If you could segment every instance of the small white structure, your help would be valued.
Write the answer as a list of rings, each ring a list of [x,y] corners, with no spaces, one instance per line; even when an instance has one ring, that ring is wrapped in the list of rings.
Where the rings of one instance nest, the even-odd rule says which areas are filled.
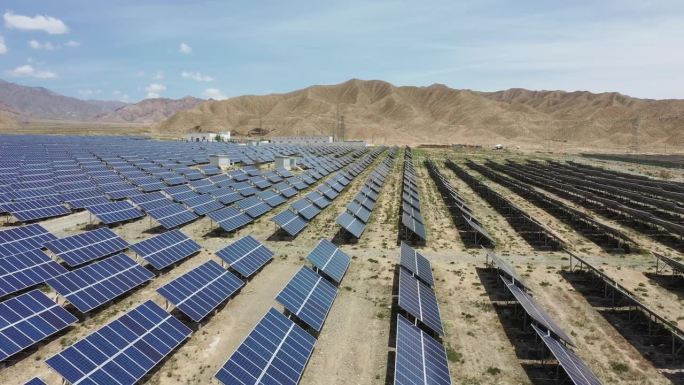
[[[275,159],[275,167],[277,168],[281,168],[281,167],[287,170],[291,170],[294,165],[295,162],[294,162],[292,157],[286,156],[276,156]]]
[[[210,154],[209,157],[210,165],[215,166],[216,166],[223,169],[225,168],[229,168],[232,164],[228,155],[224,154]]]
[[[186,140],[193,142],[226,142],[231,140],[231,134],[229,130],[225,132],[211,133],[191,133],[186,135]]]
[[[502,150],[504,149],[504,145],[502,144],[496,144],[494,147],[495,150]]]

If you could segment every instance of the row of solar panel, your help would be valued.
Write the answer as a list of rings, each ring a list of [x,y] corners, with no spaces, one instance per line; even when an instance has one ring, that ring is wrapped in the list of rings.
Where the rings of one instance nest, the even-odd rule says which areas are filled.
[[[311,220],[315,217],[334,200],[353,179],[375,159],[384,148],[379,148],[374,150],[366,156],[357,160],[345,170],[339,172],[335,175],[327,180],[314,191],[308,194],[303,198],[295,202],[287,209],[270,219],[286,233],[294,237],[306,228]]]
[[[214,376],[225,385],[239,384],[254,385],[271,383],[296,385],[299,381],[311,355],[317,339],[295,322],[272,307],[258,323]],[[286,313],[291,315],[316,332],[320,332],[337,294],[338,286],[352,259],[328,240],[321,240],[310,253],[307,258],[322,275],[304,265],[278,294],[276,300],[284,306]]]
[[[385,181],[386,177],[391,169],[394,161],[394,148],[388,155],[383,162],[376,167],[366,181],[359,192],[346,207],[347,210],[337,217],[336,223],[357,239],[360,239],[365,229]]]
[[[413,164],[411,148],[407,147],[405,150],[404,165],[402,200],[402,214],[401,221],[403,228],[423,241],[427,241],[427,235],[421,211],[420,201],[418,189],[416,173]]]

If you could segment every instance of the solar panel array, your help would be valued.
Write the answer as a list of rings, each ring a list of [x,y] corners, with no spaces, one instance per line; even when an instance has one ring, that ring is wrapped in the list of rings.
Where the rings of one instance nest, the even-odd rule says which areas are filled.
[[[440,313],[435,293],[431,288],[414,277],[405,269],[401,269],[399,280],[399,307],[410,314],[429,328],[438,335],[444,335]]]
[[[290,313],[295,315],[316,331],[320,331],[335,298],[337,294],[337,288],[321,276],[306,266],[303,266],[276,297],[276,300],[285,306]]]
[[[434,286],[434,280],[432,272],[431,264],[428,259],[422,255],[416,250],[402,241],[400,247],[400,266],[412,273],[414,277],[418,278],[424,283],[430,286]]]
[[[389,173],[393,165],[396,152],[396,148],[390,152],[385,160],[375,168],[362,187],[360,191],[346,207],[348,209],[337,218],[336,223],[357,239],[361,238],[367,224],[380,192],[385,182],[386,177]]]
[[[445,348],[435,339],[409,322],[406,318],[398,313],[397,318],[396,351],[394,374],[394,385],[450,385],[451,381],[446,352]]]
[[[103,227],[98,229],[48,242],[44,246],[72,267],[77,266],[114,253],[124,250],[129,246],[128,243],[107,227]]]
[[[315,266],[317,270],[321,271],[337,283],[340,283],[346,272],[351,261],[351,258],[345,253],[331,242],[325,239],[321,239],[315,248],[308,254],[307,259]]]
[[[474,247],[481,246],[494,246],[494,241],[477,218],[473,215],[472,211],[463,198],[451,184],[446,177],[442,175],[437,166],[432,160],[426,160],[425,163],[427,170],[437,186],[441,196],[452,217],[453,221],[461,234],[461,239],[465,238],[465,234],[470,234],[473,240],[472,244]],[[415,215],[415,210],[411,209],[409,211]],[[466,246],[471,245],[471,243],[467,243]]]
[[[574,385],[602,385],[599,380],[579,356],[561,342],[535,325],[531,325],[534,330],[558,362]]]
[[[427,235],[422,215],[420,211],[421,210],[419,193],[416,174],[413,164],[412,157],[412,151],[408,146],[405,150],[402,199],[402,216],[401,223],[404,230],[403,238],[409,240],[416,237],[422,241],[427,241]]]
[[[385,150],[384,146],[373,150],[369,153],[353,162],[344,171],[339,171],[319,185],[316,190],[295,202],[287,209],[270,219],[287,234],[294,237],[307,227],[310,221],[314,218],[337,197],[342,190],[349,184],[351,180],[359,174]],[[343,163],[339,162],[330,164],[321,159],[306,159],[302,162],[315,171],[309,170],[307,176],[312,179],[309,182],[322,178],[322,176],[338,170],[343,167]],[[344,163],[351,162],[351,157],[347,157]],[[299,183],[306,185],[306,181],[302,179]],[[302,190],[294,184],[295,189]]]
[[[47,359],[46,363],[72,384],[111,384],[132,385],[136,383],[183,342],[192,333],[190,329],[151,301],[147,301],[54,356]]]
[[[134,288],[152,279],[154,275],[148,270],[138,264],[125,254],[119,254],[103,260],[53,278],[47,281],[52,288],[81,312],[86,313],[124,294]]]
[[[57,237],[49,232],[39,224],[32,224],[30,225],[22,226],[5,230],[0,230],[0,256],[6,257],[27,252],[35,249],[39,249],[43,248],[46,242],[57,239]]]
[[[521,305],[528,316],[530,316],[534,323],[545,331],[551,333],[557,338],[562,340],[568,344],[574,346],[574,343],[570,336],[566,333],[563,330],[539,304],[529,294],[509,280],[500,275],[501,279],[520,305]]]
[[[179,230],[171,230],[129,246],[134,252],[152,265],[155,269],[160,270],[180,261],[201,250],[201,246],[196,242],[188,237]]]
[[[67,271],[64,267],[53,260],[41,250],[37,249],[18,254],[0,259],[0,297],[23,290],[42,283],[53,277],[66,273]]]
[[[0,303],[0,361],[4,361],[10,357],[60,331],[77,322],[77,318],[48,298],[45,294],[38,290],[34,290]]]
[[[210,312],[230,297],[244,285],[243,281],[213,261],[209,261],[157,289],[158,292],[194,321],[198,322],[205,318]]]
[[[312,353],[316,339],[292,321],[277,311],[271,308],[227,361],[215,375],[218,380],[225,385],[241,384],[245,385],[258,384],[273,384],[294,385],[298,383]]]
[[[273,259],[274,253],[265,246],[250,235],[242,238],[218,251],[216,253],[221,259],[229,264],[231,268],[238,272],[242,277],[249,278],[265,265]]]
[[[515,285],[526,291],[530,291],[529,287],[512,266],[507,262],[500,257],[490,249],[485,249],[486,257],[487,260],[494,264],[495,267]]]

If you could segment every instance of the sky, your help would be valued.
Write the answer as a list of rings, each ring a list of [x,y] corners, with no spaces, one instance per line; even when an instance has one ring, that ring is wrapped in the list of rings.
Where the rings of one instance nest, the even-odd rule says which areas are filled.
[[[84,99],[136,101],[149,97],[179,98],[187,95],[218,99],[247,94],[286,92],[317,84],[336,84],[352,78],[384,80],[396,85],[426,86],[437,82],[451,87],[490,91],[512,88],[604,92],[614,91],[641,98],[684,98],[684,1],[613,0],[533,1],[522,0],[428,1],[347,0],[338,2],[316,1],[181,1],[167,0],[65,1],[3,0],[0,4],[0,78],[24,85],[46,87],[56,92]]]

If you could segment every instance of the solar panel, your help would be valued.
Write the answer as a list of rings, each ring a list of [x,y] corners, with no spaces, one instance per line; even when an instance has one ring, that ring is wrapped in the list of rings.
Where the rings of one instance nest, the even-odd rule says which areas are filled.
[[[533,319],[542,327],[550,332],[570,345],[574,346],[574,342],[537,303],[531,296],[512,282],[501,276],[500,277],[506,286],[523,308],[528,315]]]
[[[108,255],[124,250],[129,246],[128,243],[107,227],[103,227],[98,229],[52,241],[46,243],[45,246],[63,260],[70,266],[77,266]]]
[[[309,221],[319,214],[322,211],[317,207],[310,201],[308,199],[302,198],[291,205],[292,209],[296,211],[303,217]]]
[[[337,218],[336,223],[342,227],[356,238],[361,238],[362,235],[365,229],[365,223],[347,212],[344,212]]]
[[[201,250],[201,246],[193,240],[189,238],[179,230],[172,230],[134,244],[130,246],[131,250],[151,264],[155,269],[160,270],[169,266]]]
[[[574,385],[601,385],[601,383],[588,366],[584,363],[582,359],[560,342],[534,325],[531,325],[536,332],[564,370]]]
[[[506,275],[513,283],[522,288],[529,291],[529,286],[523,281],[519,275],[512,266],[505,261],[497,255],[490,249],[485,249],[487,256],[487,258],[492,260],[498,269]]]
[[[0,361],[4,361],[15,354],[77,322],[77,318],[48,298],[45,294],[38,290],[34,290],[0,303]]]
[[[287,183],[286,182],[283,182],[276,184],[273,188],[286,198],[290,198],[295,195],[297,194],[297,193],[296,189],[295,189]]]
[[[399,292],[399,306],[439,335],[444,335],[439,308],[435,294],[432,289],[412,276],[406,270],[400,269]]]
[[[276,207],[286,202],[286,200],[283,196],[276,192],[272,190],[268,190],[266,191],[262,191],[256,195],[271,207]]]
[[[430,261],[407,244],[402,241],[400,248],[400,265],[410,271],[416,277],[425,283],[431,286],[434,286],[434,281]]]
[[[35,249],[43,248],[46,242],[57,239],[57,237],[38,224],[27,225],[0,231],[0,256],[6,257],[26,252]]]
[[[86,313],[152,279],[154,275],[148,270],[138,264],[125,254],[119,254],[51,279],[46,282],[58,293],[65,298],[81,312]]]
[[[349,265],[351,258],[331,242],[325,239],[321,239],[317,246],[310,252],[307,258],[317,269],[322,271],[336,282],[340,283]]]
[[[426,240],[427,236],[425,228],[423,224],[415,220],[415,218],[411,217],[404,213],[402,216],[402,224],[408,229],[416,235],[423,240]]]
[[[191,330],[151,301],[147,301],[56,355],[47,359],[46,363],[72,384],[106,384],[133,385],[175,349],[191,334]]]
[[[4,210],[8,212],[18,220],[24,222],[64,215],[71,213],[70,209],[63,205],[59,199],[52,197],[40,199],[32,199],[20,202],[8,203],[2,205]]]
[[[250,277],[273,258],[274,253],[261,243],[249,235],[244,237],[216,252],[216,255],[225,261],[243,277]]]
[[[394,375],[394,385],[451,385],[451,381],[448,363],[445,349],[440,343],[429,335],[412,324],[401,315],[397,314],[396,353]]]
[[[225,385],[242,384],[246,385],[269,384],[296,385],[299,381],[315,345],[316,339],[272,307],[217,373],[215,377]]]
[[[317,191],[313,191],[309,193],[305,196],[305,197],[317,206],[318,208],[323,209],[330,205],[331,202]]]
[[[250,223],[253,219],[235,207],[228,207],[212,212],[207,214],[212,220],[218,223],[220,227],[226,231],[230,232],[240,228]]]
[[[320,331],[336,296],[337,292],[337,288],[325,279],[304,265],[299,271],[288,283],[275,299],[286,307],[286,309],[317,331]]]
[[[360,220],[364,223],[368,223],[371,213],[371,211],[367,209],[362,205],[356,202],[352,201],[346,207],[349,211],[354,216]]]
[[[65,268],[53,260],[41,250],[36,249],[4,258],[0,258],[0,297],[25,289],[44,282],[50,278],[68,272]]]
[[[131,220],[145,216],[141,211],[133,206],[128,202],[122,201],[87,207],[87,210],[98,218],[103,224],[111,224]]]
[[[199,322],[203,319],[214,309],[230,297],[244,285],[243,281],[213,261],[208,261],[158,289],[158,292],[194,321]]]
[[[186,200],[184,203],[192,210],[198,215],[204,215],[209,212],[214,211],[220,209],[224,207],[220,202],[207,195],[200,195],[196,197]]]
[[[270,219],[277,224],[281,228],[290,235],[294,236],[301,232],[309,223],[304,219],[296,213],[295,213],[288,209]]]
[[[260,199],[256,196],[247,198],[240,201],[234,205],[246,212],[249,216],[253,218],[257,218],[271,210],[271,207],[265,203]]]
[[[47,385],[43,380],[37,377],[35,377],[23,385]]]
[[[166,229],[171,229],[192,221],[198,218],[196,214],[188,210],[180,204],[176,203],[172,203],[163,207],[148,211],[148,215],[155,219],[160,225]]]

